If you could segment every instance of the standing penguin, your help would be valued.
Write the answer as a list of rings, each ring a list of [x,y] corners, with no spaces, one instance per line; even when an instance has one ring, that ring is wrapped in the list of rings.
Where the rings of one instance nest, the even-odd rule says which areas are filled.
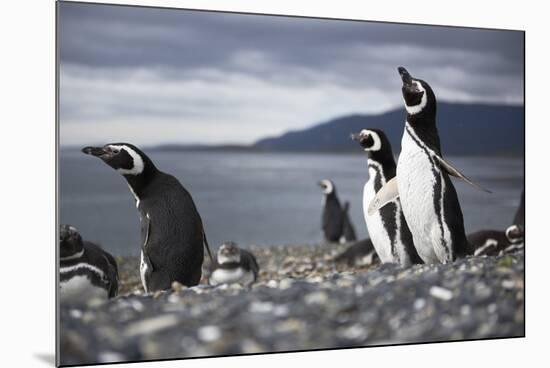
[[[204,253],[203,249],[205,245],[211,258],[201,218],[189,193],[176,178],[157,169],[149,157],[134,145],[126,143],[112,143],[101,147],[85,147],[82,151],[86,154],[96,156],[114,169],[126,179],[130,190],[135,198],[141,224],[141,258],[140,271],[142,284],[146,292],[169,289],[173,281],[177,281],[186,286],[192,286],[199,283],[201,276],[201,269]]]
[[[356,235],[354,227],[349,216],[349,209],[350,205],[349,201],[345,201],[344,203],[343,212],[343,231],[341,239],[344,243],[347,243],[356,241]]]
[[[337,242],[339,241],[343,231],[344,218],[342,208],[336,193],[336,189],[333,182],[327,179],[323,179],[317,183],[323,189],[323,203],[322,220],[321,224],[325,240],[329,242]]]
[[[402,80],[402,92],[407,114],[402,142],[402,148],[399,158],[395,177],[391,180],[379,191],[369,207],[369,214],[375,213],[381,207],[399,196],[407,223],[412,234],[415,247],[420,257],[427,263],[446,263],[454,261],[458,257],[473,254],[474,250],[467,240],[464,229],[463,217],[456,191],[449,177],[451,175],[461,178],[472,185],[477,186],[442,158],[439,138],[436,123],[436,98],[431,88],[425,81],[413,78],[404,67],[399,67],[398,71]]]
[[[112,256],[97,245],[87,241],[83,241],[81,236],[75,227],[68,225],[61,225],[60,230],[59,257],[60,261],[59,274],[59,295],[61,303],[83,303],[92,298],[106,299],[116,296],[118,292],[118,273],[116,261]]]
[[[392,201],[371,216],[368,215],[368,206],[382,186],[395,176],[396,170],[396,165],[390,143],[383,131],[376,129],[363,129],[360,133],[352,134],[352,139],[357,140],[368,156],[368,166],[369,178],[364,186],[363,195],[363,207],[365,220],[368,231],[377,253],[383,263],[398,263],[404,267],[413,264],[423,263],[414,246],[411,234],[404,217],[399,199]]]

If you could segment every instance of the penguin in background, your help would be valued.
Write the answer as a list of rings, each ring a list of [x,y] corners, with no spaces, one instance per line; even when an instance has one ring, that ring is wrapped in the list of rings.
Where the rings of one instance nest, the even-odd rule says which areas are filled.
[[[118,293],[118,269],[116,261],[113,256],[94,243],[88,241],[84,241],[76,228],[70,225],[60,225],[59,252],[59,295],[61,303],[80,304],[94,298],[105,299],[115,297]]]
[[[318,182],[318,184],[322,189],[323,193],[323,206],[321,223],[324,239],[328,242],[339,242],[342,235],[344,223],[343,209],[337,196],[335,185],[331,180],[324,179]]]
[[[483,255],[494,256],[514,252],[524,248],[524,234],[523,230],[520,226],[513,224],[503,231],[493,230],[481,230],[468,235],[468,241],[475,247],[474,255],[479,256]]]
[[[345,201],[344,203],[343,210],[343,233],[341,238],[341,242],[346,243],[352,242],[356,241],[356,235],[354,227],[349,216],[349,209],[350,205],[349,201]]]
[[[523,190],[521,194],[520,204],[519,204],[518,208],[514,217],[513,224],[514,224],[523,228],[524,230],[525,226],[525,203],[524,205],[525,199],[525,191]]]
[[[216,259],[211,268],[208,283],[214,286],[222,284],[228,284],[239,283],[248,286],[254,283],[257,279],[259,271],[259,266],[255,257],[252,253],[239,247],[235,242],[230,241],[222,244],[218,250]]]
[[[177,281],[186,286],[193,286],[198,284],[200,280],[205,246],[212,260],[201,218],[190,194],[175,177],[158,170],[150,158],[136,146],[128,143],[111,143],[100,147],[86,147],[82,149],[83,153],[97,157],[114,169],[125,178],[131,193],[135,198],[141,226],[141,253],[140,272],[142,284],[146,292],[169,289],[173,281]]]
[[[346,250],[334,257],[333,261],[338,264],[345,263],[349,267],[356,267],[372,265],[376,264],[380,262],[380,260],[376,252],[371,239],[367,238],[356,242],[350,245]]]
[[[387,183],[376,195],[369,206],[368,214],[371,215],[388,203],[399,197],[404,215],[412,235],[415,248],[425,263],[447,263],[474,253],[474,248],[467,240],[464,228],[463,216],[456,191],[449,176],[459,177],[470,184],[488,192],[486,189],[480,187],[443,159],[436,123],[436,97],[429,84],[420,79],[413,78],[405,68],[399,66],[398,71],[402,80],[402,93],[407,115],[395,177]]]
[[[487,255],[494,256],[513,252],[524,248],[524,190],[521,195],[520,203],[513,218],[513,224],[507,227],[505,231],[491,230],[481,230],[468,235],[468,241],[475,247],[474,255]]]
[[[412,237],[402,211],[400,201],[396,199],[371,215],[368,214],[368,206],[382,186],[395,177],[396,171],[396,165],[391,145],[383,131],[376,129],[364,129],[358,133],[350,135],[352,139],[358,142],[368,156],[368,166],[369,180],[364,184],[363,197],[363,203],[364,217],[368,232],[380,259],[384,263],[397,263],[405,267],[414,264],[423,263],[414,246]]]

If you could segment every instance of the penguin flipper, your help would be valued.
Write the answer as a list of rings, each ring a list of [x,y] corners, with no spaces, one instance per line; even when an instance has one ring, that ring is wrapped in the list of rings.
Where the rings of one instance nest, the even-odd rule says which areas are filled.
[[[390,202],[393,201],[399,197],[397,182],[397,177],[394,177],[386,183],[376,194],[376,195],[370,203],[368,209],[368,215],[370,216]]]
[[[145,231],[144,238],[144,242],[142,248],[143,255],[144,257],[144,261],[147,267],[147,270],[149,274],[154,271],[154,269],[151,261],[150,260],[146,250],[146,246],[147,246],[150,234],[151,228],[151,222],[149,214],[147,213],[144,220],[145,224],[144,231]]]
[[[475,183],[470,179],[463,174],[457,169],[447,162],[444,159],[437,155],[435,155],[442,167],[448,174],[461,179],[480,190],[481,190],[488,193],[492,193],[491,191]]]

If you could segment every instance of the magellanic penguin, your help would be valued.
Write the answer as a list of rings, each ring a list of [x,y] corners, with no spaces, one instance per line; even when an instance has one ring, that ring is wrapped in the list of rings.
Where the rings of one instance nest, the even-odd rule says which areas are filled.
[[[200,282],[205,245],[211,258],[201,218],[190,194],[176,178],[157,169],[149,157],[134,145],[127,143],[113,143],[100,147],[86,147],[81,151],[99,158],[118,172],[126,179],[130,190],[135,198],[141,225],[141,258],[140,271],[142,284],[146,292],[169,289],[173,281],[177,281],[186,286],[196,285]]]
[[[469,243],[473,245],[474,249],[474,255],[479,256],[483,255],[494,256],[514,252],[523,249],[524,241],[524,236],[523,229],[519,226],[514,224],[508,227],[505,231],[491,230],[482,230],[469,234],[467,238]]]
[[[116,261],[112,256],[97,245],[87,241],[83,241],[81,236],[75,227],[68,225],[60,225],[60,232],[59,255],[60,262],[59,266],[59,296],[61,303],[80,304],[95,298],[102,299],[112,298],[118,294],[118,273]]]
[[[344,217],[342,207],[337,196],[335,185],[331,180],[323,179],[317,183],[323,189],[323,206],[321,226],[325,240],[329,242],[339,242],[343,232]]]
[[[368,232],[378,255],[383,263],[398,263],[403,266],[408,266],[415,264],[423,263],[414,246],[411,234],[404,217],[399,199],[396,199],[371,215],[368,214],[368,207],[378,191],[390,180],[396,175],[396,165],[390,143],[383,131],[376,129],[363,129],[360,133],[352,134],[352,139],[356,140],[368,155],[368,164],[369,180],[364,184],[363,197],[363,206],[364,216]]]
[[[524,192],[522,192],[520,203],[514,217],[512,225],[505,229],[505,231],[491,230],[481,230],[468,235],[468,241],[475,247],[474,255],[497,255],[514,252],[524,248]]]
[[[369,214],[373,214],[381,207],[399,196],[406,221],[412,234],[415,247],[420,257],[427,263],[445,263],[454,261],[458,257],[473,254],[474,250],[467,240],[464,229],[463,217],[456,191],[449,177],[451,175],[458,177],[479,188],[484,189],[478,186],[443,159],[436,124],[436,97],[430,86],[424,81],[412,77],[405,68],[399,66],[398,71],[402,80],[402,92],[407,113],[401,151],[397,165],[396,176],[379,191],[369,207]]]
[[[378,256],[374,248],[373,244],[371,240],[367,238],[356,242],[352,244],[343,252],[339,254],[333,259],[335,263],[345,263],[349,267],[368,266],[376,264],[380,261]]]
[[[259,267],[255,257],[252,253],[246,250],[239,248],[237,244],[233,242],[225,242],[218,250],[216,260],[214,264],[208,281],[210,285],[216,285],[238,283],[249,286],[256,281],[259,271]]]
[[[354,227],[349,216],[349,211],[350,205],[349,201],[345,201],[344,203],[343,210],[343,229],[342,233],[341,242],[347,243],[356,241],[356,235]]]

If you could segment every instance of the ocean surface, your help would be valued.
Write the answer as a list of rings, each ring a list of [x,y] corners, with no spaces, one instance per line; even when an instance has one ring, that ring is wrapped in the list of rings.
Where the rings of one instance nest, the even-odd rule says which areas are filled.
[[[321,224],[322,193],[316,181],[326,178],[334,180],[340,201],[349,200],[351,204],[350,215],[359,238],[368,236],[362,213],[362,187],[368,178],[366,154],[318,154],[207,152],[152,152],[148,153],[159,169],[176,176],[191,194],[202,217],[210,245],[215,249],[224,241],[232,240],[244,246],[254,245],[265,246],[280,244],[315,243],[322,241]],[[123,177],[98,159],[75,150],[63,149],[60,153],[59,179],[60,191],[60,222],[77,226],[84,239],[97,242],[115,255],[140,255],[139,219],[134,200]],[[489,194],[475,189],[461,181],[453,179],[461,202],[467,232],[483,229],[503,229],[511,223],[523,188],[524,165],[522,158],[500,157],[447,157],[446,159],[468,176],[493,192]]]

